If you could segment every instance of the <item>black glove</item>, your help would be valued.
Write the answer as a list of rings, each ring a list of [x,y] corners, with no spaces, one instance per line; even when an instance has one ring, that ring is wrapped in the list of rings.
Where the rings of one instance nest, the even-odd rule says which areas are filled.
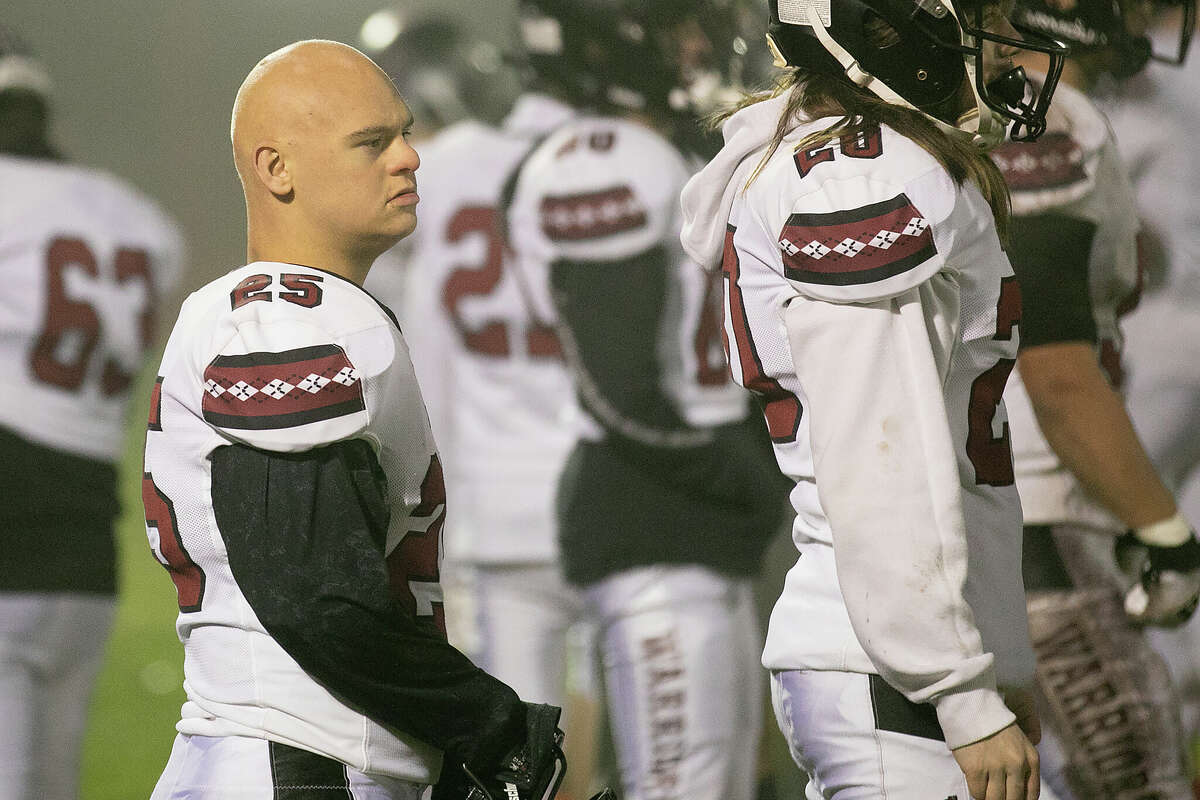
[[[1145,543],[1130,530],[1116,540],[1115,555],[1118,566],[1132,582],[1125,596],[1125,610],[1128,617],[1135,623],[1165,627],[1177,627],[1190,619],[1200,601],[1200,544],[1193,533],[1192,537],[1181,544],[1173,546],[1158,546]]]
[[[526,734],[524,742],[510,750],[497,765],[452,763],[448,753],[441,778],[434,788],[431,800],[553,800],[565,773],[566,763],[561,748],[563,733],[556,727],[562,709],[550,705],[526,703]]]

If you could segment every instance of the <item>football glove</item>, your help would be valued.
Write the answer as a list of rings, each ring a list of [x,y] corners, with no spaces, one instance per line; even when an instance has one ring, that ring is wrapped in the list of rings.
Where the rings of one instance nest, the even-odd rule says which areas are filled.
[[[1200,544],[1194,534],[1180,545],[1164,546],[1148,544],[1137,537],[1133,531],[1128,531],[1116,540],[1115,555],[1118,566],[1132,583],[1126,592],[1124,604],[1126,614],[1134,623],[1164,627],[1177,627],[1190,619],[1200,601]]]
[[[442,777],[434,788],[431,800],[553,800],[558,790],[565,772],[566,762],[561,747],[563,732],[556,727],[562,709],[549,705],[526,703],[526,738],[524,743],[510,751],[500,762],[500,768],[493,774],[478,774],[465,764],[445,764]]]

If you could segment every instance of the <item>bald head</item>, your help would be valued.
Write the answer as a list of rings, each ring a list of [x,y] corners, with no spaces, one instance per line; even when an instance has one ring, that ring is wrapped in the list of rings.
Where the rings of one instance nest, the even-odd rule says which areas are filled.
[[[263,142],[293,143],[316,130],[327,129],[337,118],[342,105],[353,99],[353,92],[365,85],[386,83],[391,88],[390,79],[364,54],[345,44],[324,40],[307,40],[286,46],[266,56],[251,70],[239,89],[234,103],[231,125],[231,136],[237,169],[245,185],[256,144]]]
[[[276,244],[304,241],[319,243],[322,252],[338,248],[383,249],[415,227],[415,170],[419,162],[405,138],[413,120],[388,76],[355,48],[333,41],[314,40],[295,43],[269,54],[252,69],[239,90],[232,109],[231,134],[235,163],[245,192],[251,251],[278,251]],[[407,190],[411,197],[399,198]]]

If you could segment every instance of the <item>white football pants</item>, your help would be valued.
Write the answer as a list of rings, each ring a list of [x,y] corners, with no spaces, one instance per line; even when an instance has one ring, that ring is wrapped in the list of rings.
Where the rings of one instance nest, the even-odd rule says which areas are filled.
[[[212,737],[177,734],[169,759],[150,800],[319,800],[420,800],[428,786],[376,775],[370,776],[324,756],[261,739],[234,736]]]
[[[943,740],[878,728],[868,674],[834,671],[793,670],[771,672],[771,692],[777,720],[796,762],[810,777],[806,792],[806,800],[972,800],[965,777]],[[1041,800],[1057,800],[1043,783]]]
[[[0,800],[73,800],[77,798],[82,745],[92,687],[103,660],[105,644],[114,614],[115,600],[109,596],[95,594],[0,592]]]
[[[762,641],[756,620],[750,582],[725,576],[703,567],[659,565],[622,571],[587,588],[588,609],[599,625],[598,639],[609,712],[625,800],[751,800],[754,794],[757,750],[760,733],[763,680],[759,662]]]
[[[571,645],[584,640],[569,635],[583,618],[584,602],[581,592],[564,582],[557,564],[538,565],[475,565],[469,572],[475,627],[469,649],[480,667],[511,686],[524,701],[553,704],[566,709],[567,687],[589,693],[590,654]]]

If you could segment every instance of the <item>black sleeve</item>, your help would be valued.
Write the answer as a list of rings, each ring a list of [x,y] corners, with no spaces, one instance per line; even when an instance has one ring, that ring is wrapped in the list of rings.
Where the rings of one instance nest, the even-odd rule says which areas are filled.
[[[1088,221],[1060,213],[1013,217],[1008,255],[1021,287],[1022,311],[1020,326],[1020,344],[1022,348],[1046,344],[1077,341],[1094,343],[1098,340],[1089,287],[1089,265],[1096,226]]]
[[[682,433],[688,428],[663,390],[658,345],[667,288],[668,258],[664,247],[654,247],[628,260],[584,262],[562,260],[552,265],[551,276],[552,291],[582,403],[611,435],[669,446],[672,433]]]
[[[626,459],[667,485],[683,488],[693,495],[724,506],[730,511],[744,514],[766,505],[772,515],[778,514],[781,485],[787,485],[779,472],[759,415],[752,413],[742,422],[702,429],[689,426],[664,392],[658,347],[666,297],[669,263],[666,249],[658,246],[628,260],[603,262],[560,261],[552,266],[551,281],[561,329],[582,405],[604,426],[610,444]]]
[[[490,772],[506,753],[524,741],[525,708],[511,688],[483,672],[433,630],[418,623],[391,594],[384,552],[388,519],[383,473],[369,444],[359,439],[294,454],[271,453],[240,445],[222,446],[212,453],[212,497],[217,524],[226,546],[234,578],[264,627],[310,676],[352,707],[381,724],[413,736],[447,752],[449,758]]]

